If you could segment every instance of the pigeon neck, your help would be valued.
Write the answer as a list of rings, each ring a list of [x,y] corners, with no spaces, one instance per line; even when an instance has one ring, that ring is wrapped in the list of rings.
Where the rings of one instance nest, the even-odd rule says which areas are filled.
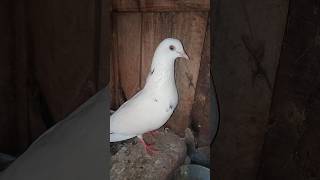
[[[161,87],[173,85],[175,84],[174,73],[174,69],[175,59],[170,59],[170,60],[160,57],[159,58],[155,57],[153,60],[150,71],[147,78],[145,86],[145,89],[157,89]]]

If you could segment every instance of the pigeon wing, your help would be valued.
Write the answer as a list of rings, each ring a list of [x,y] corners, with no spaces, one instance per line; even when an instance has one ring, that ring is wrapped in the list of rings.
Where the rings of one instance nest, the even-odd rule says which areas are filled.
[[[167,120],[168,118],[165,112],[164,108],[162,108],[161,104],[154,101],[151,95],[146,93],[141,92],[128,101],[124,104],[115,112],[114,112],[110,118],[110,132],[123,135],[140,135],[146,132],[159,128],[163,124],[163,120]]]

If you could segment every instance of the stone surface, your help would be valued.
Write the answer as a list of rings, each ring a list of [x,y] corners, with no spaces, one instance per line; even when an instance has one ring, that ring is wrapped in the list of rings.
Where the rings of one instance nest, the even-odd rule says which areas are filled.
[[[173,133],[169,130],[160,130],[158,135],[153,136],[149,135],[144,135],[146,142],[150,143],[154,143],[154,147],[159,150],[153,155],[149,155],[144,149],[143,145],[139,142],[137,142],[137,137],[133,140],[129,140],[123,143],[114,144],[113,142],[111,145],[111,150],[116,152],[112,152],[112,167],[110,172],[110,176],[112,180],[131,180],[142,179],[146,180],[150,179],[155,180],[153,179],[161,180],[168,179],[178,167],[184,163],[186,156],[186,145],[184,139],[179,137]]]
[[[187,128],[185,131],[185,140],[187,147],[187,154],[190,161],[190,163],[195,164],[201,165],[209,168],[210,164],[210,146],[201,146],[199,147],[196,143],[194,134],[190,128]]]

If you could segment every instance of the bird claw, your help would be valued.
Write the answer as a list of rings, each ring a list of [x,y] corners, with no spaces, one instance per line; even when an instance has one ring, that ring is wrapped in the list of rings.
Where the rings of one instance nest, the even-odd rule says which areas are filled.
[[[160,151],[151,145],[145,145],[145,149],[149,155],[153,155],[157,152]]]
[[[150,155],[156,154],[154,153],[160,151],[154,147],[153,147],[155,143],[149,144],[151,143],[147,143],[142,139],[140,139],[140,141],[143,145],[146,152]]]
[[[156,136],[160,135],[160,132],[156,130],[152,131],[150,131],[147,133],[153,135],[151,136]]]

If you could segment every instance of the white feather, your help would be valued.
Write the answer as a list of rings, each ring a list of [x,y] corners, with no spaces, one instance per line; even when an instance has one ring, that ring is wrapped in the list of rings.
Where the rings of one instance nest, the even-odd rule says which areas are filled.
[[[114,142],[121,141],[132,138],[136,136],[139,136],[147,132],[155,130],[165,124],[172,114],[178,102],[178,96],[174,76],[174,66],[175,60],[179,57],[183,57],[188,58],[184,51],[181,42],[178,40],[169,38],[162,41],[157,48],[153,57],[150,72],[147,78],[144,88],[122,105],[121,105],[119,109],[112,114],[110,118],[110,142]],[[174,46],[174,50],[170,49],[170,46]]]

